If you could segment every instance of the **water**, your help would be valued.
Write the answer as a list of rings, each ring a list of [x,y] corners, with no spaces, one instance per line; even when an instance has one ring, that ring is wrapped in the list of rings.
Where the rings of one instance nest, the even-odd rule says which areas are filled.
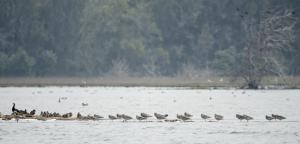
[[[11,87],[0,88],[0,112],[3,114],[11,114],[12,103],[16,102],[16,108],[29,110],[36,109],[38,113],[44,111],[65,113],[69,112],[86,114],[98,114],[107,117],[108,114],[124,113],[133,117],[141,112],[145,112],[151,114],[155,112],[162,113],[168,113],[170,119],[174,119],[177,113],[181,113],[188,112],[194,115],[193,122],[176,122],[172,123],[164,122],[157,122],[154,118],[150,119],[153,122],[139,122],[135,120],[126,122],[105,120],[99,121],[59,121],[51,120],[47,121],[27,120],[20,120],[18,124],[15,120],[5,121],[0,120],[0,143],[5,144],[28,143],[32,144],[49,143],[68,143],[72,144],[77,143],[156,143],[176,144],[197,143],[218,143],[222,144],[226,143],[230,144],[241,143],[266,143],[279,144],[284,143],[293,144],[300,143],[300,112],[299,107],[300,101],[299,90],[227,90],[201,90],[178,88],[151,88],[137,87],[133,88],[117,87],[44,87],[40,88],[36,87],[23,87],[19,88]],[[200,117],[201,112],[213,116],[215,113],[223,115],[225,120],[218,122],[204,122]],[[283,121],[277,121],[269,122],[264,119],[265,115],[272,113],[282,114],[288,118]],[[247,114],[253,116],[255,120],[247,123],[238,121],[235,117],[236,113]],[[85,107],[81,106],[82,101],[90,104]],[[58,101],[60,97],[68,97],[59,103]]]

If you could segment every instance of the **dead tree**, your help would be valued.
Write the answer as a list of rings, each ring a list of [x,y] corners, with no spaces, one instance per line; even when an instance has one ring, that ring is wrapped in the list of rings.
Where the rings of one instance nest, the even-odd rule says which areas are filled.
[[[276,8],[278,9],[270,9],[262,13],[255,17],[251,17],[248,12],[241,12],[239,9],[239,15],[242,19],[242,25],[245,33],[246,39],[246,46],[244,55],[245,59],[243,65],[239,71],[240,75],[244,78],[246,82],[247,88],[253,89],[257,89],[261,84],[263,77],[271,75],[282,76],[284,73],[283,57],[282,52],[286,49],[291,48],[291,43],[295,41],[294,28],[297,22],[297,20],[294,15],[296,13],[290,10]]]

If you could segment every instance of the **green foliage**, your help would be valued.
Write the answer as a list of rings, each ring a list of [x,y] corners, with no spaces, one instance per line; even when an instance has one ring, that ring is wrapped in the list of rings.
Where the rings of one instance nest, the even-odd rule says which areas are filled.
[[[32,0],[27,1],[7,0],[0,0],[0,76],[102,76],[113,72],[119,75],[125,75],[152,76],[160,75],[167,76],[174,76],[181,72],[189,64],[192,71],[212,70],[221,75],[235,75],[241,64],[245,59],[246,38],[241,24],[242,19],[235,9],[247,10],[255,17],[268,5],[276,7],[295,9],[298,18],[300,1],[294,0],[284,2],[277,0],[256,1],[238,0],[133,0]],[[300,75],[299,64],[299,42],[294,44],[292,50],[283,51],[281,56],[286,63],[286,71],[291,74]],[[299,25],[296,30],[299,38]]]

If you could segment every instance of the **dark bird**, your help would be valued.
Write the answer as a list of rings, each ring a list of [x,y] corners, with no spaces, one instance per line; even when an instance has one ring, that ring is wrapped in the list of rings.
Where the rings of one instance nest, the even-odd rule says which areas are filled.
[[[122,117],[125,121],[130,120],[133,118],[127,115],[123,114]]]
[[[269,120],[270,121],[274,119],[272,116],[269,116],[267,115],[265,116],[266,120]]]
[[[219,121],[219,120],[223,120],[224,117],[221,115],[216,114],[214,115],[215,119]]]
[[[240,120],[241,121],[245,119],[246,118],[242,115],[238,114],[236,114],[236,118]]]
[[[190,117],[188,118],[193,117],[193,115],[186,112],[184,114],[185,117]]]
[[[29,114],[33,116],[33,114],[34,116],[36,112],[35,108],[34,110],[32,110]]]
[[[274,114],[270,115],[275,119],[281,120],[286,119],[285,117],[280,115]]]
[[[168,114],[163,114],[165,115],[162,114],[154,113],[154,116],[159,120],[166,119],[167,116],[168,118]]]
[[[136,115],[136,119],[139,120],[144,120],[148,118],[146,117],[140,116]]]
[[[201,114],[201,118],[205,120],[206,122],[206,119],[212,118],[210,116],[203,114]]]
[[[245,15],[248,15],[248,13],[249,12],[245,11]]]
[[[119,119],[117,117],[112,115],[108,115],[108,118],[112,120]]]
[[[14,113],[15,112],[19,113],[20,111],[19,110],[15,108],[15,103],[13,103],[12,112]]]
[[[146,113],[141,113],[140,115],[143,117],[148,118],[148,117],[152,117],[152,116]]]
[[[82,115],[78,112],[77,114],[77,118],[80,119],[82,119]]]
[[[183,115],[178,115],[177,113],[176,117],[181,120],[186,121],[186,120],[190,120],[190,117],[187,117]]]
[[[292,14],[295,15],[297,13],[294,11],[292,11]]]
[[[240,9],[238,8],[236,8],[236,11],[240,11]]]

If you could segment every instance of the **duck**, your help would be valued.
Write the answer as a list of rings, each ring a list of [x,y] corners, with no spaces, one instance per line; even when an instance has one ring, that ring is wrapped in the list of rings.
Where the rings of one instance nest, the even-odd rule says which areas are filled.
[[[184,116],[186,117],[190,117],[188,118],[193,117],[193,115],[186,112],[184,112]]]
[[[186,121],[186,120],[190,120],[190,117],[185,117],[187,116],[177,114],[176,117],[181,120]]]
[[[146,113],[142,113],[140,114],[142,118],[143,117],[147,118],[152,117],[152,116]]]
[[[114,120],[119,119],[117,117],[112,115],[108,115],[108,117],[110,120]]]
[[[146,117],[141,116],[137,115],[136,115],[136,119],[139,120],[146,120],[148,118]]]
[[[276,114],[272,114],[271,116],[276,120],[276,119],[281,120],[286,119],[286,117]]]
[[[165,115],[162,114],[154,113],[154,116],[159,120],[166,119],[168,116],[168,114],[163,114]]]
[[[201,118],[205,120],[206,122],[206,119],[212,118],[210,116],[203,114],[201,114]]]
[[[123,117],[124,121],[131,120],[133,118],[127,115],[123,114],[122,115],[122,119]]]
[[[217,121],[223,120],[224,117],[221,115],[215,114],[214,116],[216,120],[219,120]]]

